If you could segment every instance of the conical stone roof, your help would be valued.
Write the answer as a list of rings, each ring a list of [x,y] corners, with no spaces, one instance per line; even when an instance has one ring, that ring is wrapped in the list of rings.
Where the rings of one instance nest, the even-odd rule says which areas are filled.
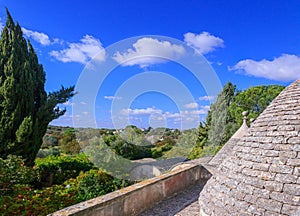
[[[246,135],[235,144],[229,156],[223,160],[210,180],[209,180],[200,194],[199,200],[200,208],[200,215],[215,215],[220,216],[231,215],[300,215],[300,78],[284,90],[278,96],[252,124]]]

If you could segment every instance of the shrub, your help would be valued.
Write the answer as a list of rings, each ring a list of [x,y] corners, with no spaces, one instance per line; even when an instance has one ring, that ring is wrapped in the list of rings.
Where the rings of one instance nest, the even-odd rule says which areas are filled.
[[[86,200],[94,198],[98,196],[103,195],[129,185],[129,182],[124,180],[117,179],[109,175],[101,170],[96,170],[94,169],[82,174],[77,177],[78,183],[79,181],[78,188],[78,195],[79,199]]]
[[[94,166],[87,158],[84,154],[80,154],[75,157],[73,156],[51,156],[41,159],[36,159],[36,168],[38,173],[39,181],[44,182],[45,182],[49,175],[53,175],[53,184],[61,184],[68,179],[77,177],[81,171],[87,171],[93,168]]]
[[[41,147],[43,148],[47,148],[57,146],[58,144],[58,138],[52,135],[48,135],[46,134],[43,138],[43,143]]]
[[[40,190],[33,190],[30,186],[26,185],[21,185],[17,184],[13,186],[14,190],[12,194],[0,197],[0,209],[1,215],[8,215],[6,216],[15,215],[46,215],[50,213],[71,205],[75,204],[81,201],[77,199],[77,192],[76,187],[71,187],[67,188],[63,185],[55,185],[51,187]]]
[[[16,184],[29,184],[34,181],[35,175],[35,173],[33,169],[24,165],[24,161],[20,156],[10,155],[5,160],[1,158],[0,159],[0,195],[10,194],[13,190],[13,186]]]
[[[105,173],[101,170],[95,169],[91,163],[87,159],[83,154],[76,157],[56,157],[52,156],[42,159],[37,159],[35,169],[24,166],[24,162],[21,157],[9,155],[7,159],[0,159],[0,215],[6,216],[15,215],[46,215],[66,207],[113,191],[129,185],[129,181],[117,179]],[[53,185],[50,187],[39,189],[35,189],[32,184],[37,177],[36,173],[40,173],[46,171],[55,172],[56,182],[61,182],[68,177],[80,173],[76,178],[71,178],[59,185]],[[90,170],[85,173],[79,170]]]
[[[43,158],[47,157],[51,155],[55,156],[59,156],[60,154],[60,153],[59,149],[55,147],[51,147],[50,149],[40,149],[37,154],[37,158]]]

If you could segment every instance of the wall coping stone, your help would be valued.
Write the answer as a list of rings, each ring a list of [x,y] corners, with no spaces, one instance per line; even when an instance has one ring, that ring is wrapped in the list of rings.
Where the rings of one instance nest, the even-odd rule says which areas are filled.
[[[206,162],[208,158],[186,162],[191,166],[184,166],[159,176],[148,179],[130,186],[93,199],[73,205],[53,213],[49,214],[49,216],[58,216],[74,215],[78,216],[85,215],[103,215],[107,216],[114,215],[136,215],[148,209],[157,203],[174,195],[183,190],[187,187],[197,183],[201,183],[205,184],[207,180],[212,176],[202,165],[201,162]]]

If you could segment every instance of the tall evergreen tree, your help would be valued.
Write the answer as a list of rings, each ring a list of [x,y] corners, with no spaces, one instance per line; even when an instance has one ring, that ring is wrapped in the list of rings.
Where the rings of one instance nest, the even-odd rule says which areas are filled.
[[[49,122],[59,117],[65,113],[65,109],[60,109],[57,105],[65,102],[74,95],[74,86],[67,88],[63,87],[58,91],[47,94],[44,89],[45,79],[45,73],[41,64],[39,64],[37,56],[30,42],[25,40],[20,26],[17,22],[16,25],[7,9],[7,20],[2,32],[0,40],[0,132],[0,157],[5,158],[10,154],[22,156],[25,159],[26,165],[33,165],[37,153],[42,143],[42,139],[46,131]]]
[[[207,121],[207,126],[209,127],[207,145],[211,145],[218,146],[224,143],[226,138],[225,127],[226,127],[227,119],[227,112],[228,108],[232,101],[234,97],[236,89],[236,86],[230,82],[227,82],[223,88],[221,93],[219,94],[215,103],[211,105],[210,109],[209,118],[210,118],[208,123]]]

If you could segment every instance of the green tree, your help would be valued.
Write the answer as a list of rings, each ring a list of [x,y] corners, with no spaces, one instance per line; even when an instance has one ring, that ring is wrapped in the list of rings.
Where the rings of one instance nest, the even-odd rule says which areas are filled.
[[[240,127],[243,121],[242,114],[243,111],[249,111],[248,120],[248,125],[251,118],[255,119],[273,100],[284,88],[284,86],[275,85],[265,86],[260,86],[252,87],[244,91],[237,91],[232,83],[228,82],[224,87],[222,91],[219,95],[215,103],[211,105],[211,108],[207,115],[205,125],[201,122],[198,129],[198,138],[194,147],[189,155],[189,159],[193,159],[208,155],[214,155],[232,136]]]
[[[223,88],[221,93],[219,94],[215,103],[211,105],[210,110],[210,112],[208,116],[209,121],[207,123],[207,127],[209,127],[208,133],[208,137],[207,139],[208,145],[211,145],[218,146],[224,143],[226,139],[226,132],[225,128],[226,124],[228,121],[227,115],[227,111],[234,97],[236,90],[236,86],[230,82],[227,82]]]
[[[75,129],[73,128],[68,128],[68,129],[64,131],[61,140],[60,138],[60,143],[61,149],[64,153],[68,154],[72,154],[75,155],[79,153],[81,148],[76,138]]]
[[[203,150],[204,147],[207,141],[208,135],[208,125],[204,123],[200,122],[198,129],[198,134],[195,146],[192,149],[188,156],[189,159],[195,159],[201,157]],[[207,122],[209,122],[210,117],[207,117]],[[208,116],[211,116],[209,111]]]
[[[225,141],[227,141],[239,128],[242,124],[243,121],[242,114],[243,111],[249,111],[248,118],[248,125],[250,122],[250,118],[254,119],[258,117],[260,113],[262,113],[265,108],[271,103],[284,88],[284,86],[276,85],[272,85],[268,86],[262,85],[264,86],[260,86],[252,87],[244,91],[240,91],[236,92],[235,96],[230,105],[228,109],[227,115],[226,134]]]
[[[37,56],[30,42],[25,40],[20,25],[17,23],[15,24],[7,9],[7,20],[2,32],[0,42],[0,137],[0,157],[6,158],[10,154],[22,156],[25,160],[26,165],[33,165],[36,155],[42,144],[42,139],[47,129],[49,122],[59,117],[65,113],[66,109],[60,109],[57,105],[65,102],[74,95],[74,86],[67,88],[62,87],[59,91],[52,92],[48,94],[44,91],[45,77],[45,73],[41,64],[39,64]]]

